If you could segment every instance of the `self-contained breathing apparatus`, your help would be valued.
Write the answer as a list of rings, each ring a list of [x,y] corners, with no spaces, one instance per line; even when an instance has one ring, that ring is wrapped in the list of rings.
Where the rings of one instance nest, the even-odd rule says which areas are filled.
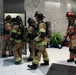
[[[51,25],[50,21],[46,21],[45,23],[46,27],[46,36],[49,38],[51,35],[51,31],[52,33],[51,29]]]
[[[46,27],[46,32],[45,36],[50,37],[51,33],[51,25],[50,21],[47,21],[43,22],[45,21],[41,21],[37,24],[39,25],[41,23],[45,23]],[[44,20],[42,19],[46,17],[43,15],[44,14],[38,11],[37,10],[34,16],[38,18],[40,20]],[[38,26],[37,27],[38,29]]]

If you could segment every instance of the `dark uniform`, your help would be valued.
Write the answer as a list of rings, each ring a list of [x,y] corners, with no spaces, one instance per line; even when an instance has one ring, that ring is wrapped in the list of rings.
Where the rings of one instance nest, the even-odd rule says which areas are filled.
[[[12,48],[15,60],[15,64],[20,64],[22,60],[22,49],[24,48],[23,35],[23,27],[21,22],[20,24],[21,20],[16,19],[17,23],[17,24],[13,26],[12,31],[12,32],[11,36],[10,41],[14,43],[14,44],[13,48]],[[17,15],[17,17],[18,17],[18,16]],[[19,23],[19,21],[20,21],[20,22]]]
[[[36,25],[35,21],[31,18],[29,18],[27,22],[28,22],[29,25],[27,29],[27,41],[29,44],[29,50],[30,54],[28,60],[26,61],[32,61],[34,57],[35,53],[35,45],[34,38],[37,36],[35,31],[36,29]]]
[[[70,57],[67,61],[68,62],[73,62],[75,58],[75,64],[76,62],[76,22],[75,15],[71,12],[67,12],[66,16],[68,20],[69,25],[68,23],[68,25],[67,32],[65,37],[68,37],[69,35],[70,42],[69,40],[69,45]]]
[[[38,33],[37,31],[37,37],[33,40],[35,40],[36,44],[35,56],[32,62],[32,65],[28,65],[29,68],[33,69],[37,69],[39,63],[41,58],[41,55],[43,55],[43,59],[44,63],[41,63],[41,66],[48,65],[49,65],[49,61],[48,54],[46,50],[47,41],[46,34],[46,26],[44,22],[43,23],[43,18],[44,18],[43,14],[39,12],[36,12],[35,16],[38,23],[38,29],[37,27],[38,31],[37,29]]]

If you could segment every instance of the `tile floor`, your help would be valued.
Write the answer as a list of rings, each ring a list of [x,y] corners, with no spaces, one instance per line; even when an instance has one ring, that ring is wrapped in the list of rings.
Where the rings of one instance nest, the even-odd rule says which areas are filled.
[[[13,57],[1,58],[1,54],[0,57],[0,75],[46,75],[49,69],[53,62],[54,63],[67,65],[76,66],[73,62],[71,63],[66,62],[66,61],[69,57],[69,54],[68,47],[63,47],[62,49],[52,48],[47,48],[48,54],[49,54],[50,64],[49,66],[44,66],[46,67],[38,66],[40,67],[36,70],[28,70],[30,69],[26,66],[29,64],[31,64],[31,62],[27,62],[26,60],[28,57],[29,53],[27,50],[27,55],[23,55],[23,64],[19,65],[15,65],[14,62],[14,58]],[[40,63],[43,62],[42,59],[42,57]]]

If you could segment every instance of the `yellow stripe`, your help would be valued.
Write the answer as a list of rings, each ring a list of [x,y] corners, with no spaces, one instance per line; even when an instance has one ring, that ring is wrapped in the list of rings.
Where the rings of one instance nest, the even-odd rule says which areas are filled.
[[[22,42],[22,40],[15,40],[15,42]]]
[[[39,42],[39,44],[38,42],[36,46],[40,46],[43,45],[47,46],[47,42]]]
[[[21,61],[22,59],[21,58],[17,58],[16,61],[17,62]]]
[[[33,63],[35,64],[39,64],[39,60],[33,59]]]
[[[43,59],[44,61],[47,60],[49,61],[48,57],[44,57]]]
[[[40,32],[46,32],[45,29],[44,30],[43,28],[38,31]]]
[[[21,32],[17,32],[17,34],[21,34]]]
[[[39,41],[41,40],[37,37],[36,36],[35,41]]]
[[[11,38],[10,38],[11,41],[15,39]]]
[[[14,33],[18,32],[16,30],[12,29],[12,32]]]

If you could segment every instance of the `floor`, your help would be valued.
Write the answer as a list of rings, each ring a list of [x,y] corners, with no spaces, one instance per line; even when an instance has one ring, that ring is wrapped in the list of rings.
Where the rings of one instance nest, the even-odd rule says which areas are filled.
[[[76,67],[67,65],[61,64],[53,63],[50,68],[47,74],[48,75],[76,75]]]
[[[72,61],[72,63],[68,63],[66,60],[69,58],[69,54],[68,47],[63,47],[62,49],[52,48],[47,48],[47,53],[48,51],[50,61],[50,65],[48,66],[44,66],[46,67],[39,66],[37,70],[28,70],[30,69],[26,66],[29,64],[33,64],[31,62],[27,62],[26,59],[28,58],[29,54],[28,49],[27,51],[27,55],[23,55],[23,64],[19,65],[15,65],[14,62],[14,58],[13,57],[1,58],[1,53],[0,56],[0,75],[46,75],[49,69],[53,62],[54,63],[61,64],[73,66],[76,66]],[[42,59],[42,57],[40,63],[43,62]]]

